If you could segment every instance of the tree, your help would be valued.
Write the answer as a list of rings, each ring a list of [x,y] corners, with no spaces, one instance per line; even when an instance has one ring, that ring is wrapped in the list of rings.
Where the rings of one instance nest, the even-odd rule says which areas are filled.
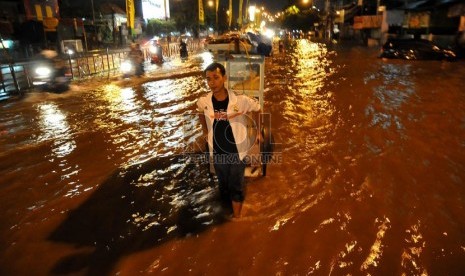
[[[150,36],[165,34],[167,34],[171,32],[176,31],[176,22],[173,20],[168,20],[152,19],[148,21],[146,30],[146,34]]]
[[[300,9],[294,5],[289,7],[285,10],[284,15],[282,18],[282,27],[289,29],[297,29],[305,31],[313,30],[314,23],[321,22],[321,16],[317,10],[312,8],[304,9]]]
[[[58,1],[60,12],[60,16],[63,18],[72,18],[76,17],[79,18],[87,17],[91,18],[92,13],[92,9],[90,5],[90,1],[89,3],[85,2],[79,2],[71,0],[60,0]]]
[[[198,9],[196,8],[198,4],[197,0],[187,0],[183,1],[173,1],[171,9],[171,16],[175,23],[176,29],[182,33],[187,30],[191,31],[192,30],[197,29],[198,23]]]

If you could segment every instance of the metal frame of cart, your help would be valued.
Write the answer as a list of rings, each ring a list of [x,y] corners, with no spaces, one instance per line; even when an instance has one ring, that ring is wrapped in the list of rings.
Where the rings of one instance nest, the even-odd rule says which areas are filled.
[[[263,112],[264,104],[264,88],[265,66],[265,60],[263,56],[257,55],[234,54],[229,56],[225,63],[227,75],[227,89],[237,94],[244,94],[250,97],[254,97],[259,101],[261,108],[261,112]],[[271,159],[273,148],[273,138],[269,126],[262,123],[260,130],[264,139],[263,144],[252,146],[249,155],[250,162],[246,168],[245,177],[257,177],[260,175],[265,176],[267,165]],[[248,136],[252,145],[256,135],[256,129],[253,125],[252,121],[248,126]]]

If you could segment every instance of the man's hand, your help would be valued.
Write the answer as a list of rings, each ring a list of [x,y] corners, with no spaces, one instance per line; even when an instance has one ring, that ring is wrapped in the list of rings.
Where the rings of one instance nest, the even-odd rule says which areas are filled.
[[[256,136],[255,143],[263,143],[264,141],[264,139],[261,133],[261,131],[257,130],[257,134]]]

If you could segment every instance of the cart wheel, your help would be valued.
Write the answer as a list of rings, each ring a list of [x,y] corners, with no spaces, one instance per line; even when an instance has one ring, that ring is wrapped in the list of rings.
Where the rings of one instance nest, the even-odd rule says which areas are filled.
[[[267,166],[267,165],[271,160],[274,148],[274,139],[272,135],[271,130],[267,127],[263,127],[261,131],[263,139],[263,143],[261,143],[260,148],[261,155],[262,159],[262,176],[266,176]]]

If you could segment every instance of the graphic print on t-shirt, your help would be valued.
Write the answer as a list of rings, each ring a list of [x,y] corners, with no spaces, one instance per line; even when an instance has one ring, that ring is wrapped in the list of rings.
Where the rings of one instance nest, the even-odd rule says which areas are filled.
[[[220,121],[228,121],[227,112],[225,110],[221,109],[222,110],[215,110],[214,113],[214,119]]]
[[[227,113],[227,109],[229,102],[229,97],[222,101],[218,101],[213,96],[212,100],[214,111],[213,133],[214,133],[213,139],[214,141],[214,154],[234,154],[238,152],[230,123],[228,119]]]

